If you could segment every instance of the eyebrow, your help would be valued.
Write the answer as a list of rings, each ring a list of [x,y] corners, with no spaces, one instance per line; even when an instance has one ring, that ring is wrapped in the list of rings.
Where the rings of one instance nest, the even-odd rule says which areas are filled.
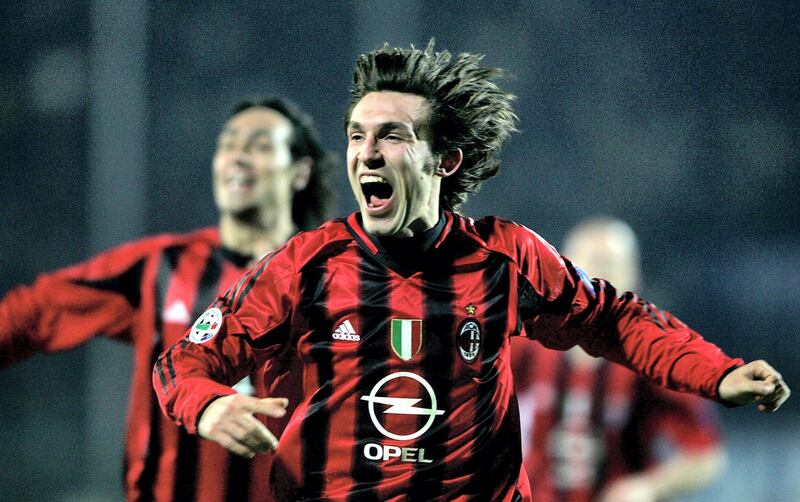
[[[386,122],[386,123],[379,124],[378,134],[384,134],[390,131],[397,130],[403,131],[409,133],[415,133],[417,132],[406,124],[401,122]],[[364,129],[361,124],[357,122],[352,121],[348,124],[347,131],[363,131]]]
[[[271,140],[272,136],[270,129],[258,128],[260,129],[255,129],[249,132],[248,137],[252,139],[259,138],[263,136]],[[241,129],[226,127],[220,132],[219,136],[239,135]]]

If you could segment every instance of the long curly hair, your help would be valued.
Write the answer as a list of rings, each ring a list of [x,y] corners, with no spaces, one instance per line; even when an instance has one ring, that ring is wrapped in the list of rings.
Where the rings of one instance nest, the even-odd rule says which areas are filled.
[[[500,166],[499,155],[504,142],[516,128],[517,117],[510,105],[515,96],[501,90],[494,81],[505,75],[502,69],[481,67],[482,54],[461,53],[454,57],[447,51],[435,52],[433,39],[423,51],[412,46],[406,49],[384,46],[358,58],[350,91],[351,102],[345,118],[346,127],[354,106],[368,93],[380,91],[392,91],[415,94],[426,98],[431,108],[430,123],[433,134],[432,153],[439,155],[460,148],[464,154],[460,169],[451,176],[443,178],[439,203],[444,209],[456,211],[469,195],[477,192],[484,181],[496,175]]]
[[[324,150],[311,117],[290,100],[273,96],[268,96],[255,99],[248,99],[240,102],[228,116],[233,116],[247,109],[255,107],[263,107],[271,109],[286,117],[292,125],[292,135],[290,141],[290,151],[293,159],[308,157],[312,159],[311,175],[307,186],[302,190],[295,193],[292,202],[292,219],[299,230],[308,230],[316,227],[328,218],[334,201],[334,194],[330,189],[328,180],[338,163],[335,156],[330,152]]]

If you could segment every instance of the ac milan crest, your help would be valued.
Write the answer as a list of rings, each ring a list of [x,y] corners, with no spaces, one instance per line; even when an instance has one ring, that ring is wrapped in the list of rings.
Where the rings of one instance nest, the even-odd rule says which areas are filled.
[[[466,319],[461,325],[457,337],[457,344],[460,355],[465,362],[470,363],[476,360],[479,354],[482,344],[482,335],[479,323],[476,319]]]

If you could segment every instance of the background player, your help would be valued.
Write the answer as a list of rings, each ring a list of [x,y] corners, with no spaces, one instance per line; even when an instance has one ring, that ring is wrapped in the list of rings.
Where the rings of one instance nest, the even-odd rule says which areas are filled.
[[[621,502],[645,502],[669,499],[676,495],[705,487],[720,473],[724,460],[724,451],[719,440],[715,413],[707,401],[656,386],[623,367],[589,355],[578,346],[564,352],[550,350],[518,338],[512,340],[512,365],[520,410],[524,462],[535,500],[545,502],[554,500]],[[562,252],[592,277],[603,277],[622,291],[639,290],[640,262],[638,241],[632,229],[619,219],[598,217],[582,221],[568,233]]]
[[[121,245],[80,264],[40,276],[33,285],[14,288],[0,302],[0,354],[3,368],[38,352],[52,352],[70,349],[100,335],[132,344],[134,361],[125,449],[125,485],[127,500],[266,500],[270,456],[251,461],[232,455],[211,442],[200,441],[163,419],[152,392],[149,375],[156,356],[179,337],[212,299],[226,290],[252,263],[284,243],[294,232],[315,227],[325,217],[331,197],[324,182],[332,166],[332,157],[323,151],[310,118],[290,102],[275,97],[240,103],[222,127],[212,165],[213,193],[219,216],[218,228],[205,228],[183,235],[158,235]],[[288,365],[267,367],[270,395],[293,396],[298,384],[291,379]],[[259,395],[266,396],[261,373],[250,375]],[[269,425],[279,432],[283,423],[273,420]],[[238,389],[252,391],[246,379]]]
[[[478,54],[435,52],[431,44],[424,50],[385,47],[358,58],[347,118],[347,172],[360,212],[295,237],[251,269],[236,286],[209,307],[182,339],[157,359],[152,379],[164,411],[180,424],[243,454],[275,445],[252,420],[253,405],[231,391],[230,385],[252,368],[297,351],[303,360],[304,395],[284,432],[274,462],[272,486],[280,500],[528,500],[529,486],[522,468],[508,338],[524,332],[551,348],[566,349],[578,343],[592,353],[625,363],[659,383],[735,404],[758,403],[762,411],[775,411],[790,394],[780,375],[762,360],[749,363],[730,358],[673,317],[632,294],[618,299],[612,286],[602,281],[592,282],[531,230],[492,216],[475,221],[455,213],[463,201],[498,171],[501,146],[515,126],[510,96],[495,84],[500,70],[481,67]],[[275,402],[265,413],[279,415],[284,408]],[[354,338],[336,339],[342,325]]]

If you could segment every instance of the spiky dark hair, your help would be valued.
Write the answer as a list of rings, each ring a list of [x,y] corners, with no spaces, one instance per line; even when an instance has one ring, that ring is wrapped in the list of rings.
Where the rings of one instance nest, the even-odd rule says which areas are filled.
[[[460,53],[454,59],[448,51],[435,52],[433,39],[423,51],[412,46],[408,49],[395,48],[386,44],[381,48],[359,56],[350,92],[352,99],[344,122],[346,127],[353,109],[366,94],[379,91],[394,91],[419,95],[425,98],[431,107],[430,124],[433,135],[432,151],[437,156],[459,148],[464,153],[460,169],[451,176],[443,178],[440,199],[441,207],[450,210],[457,210],[470,194],[476,193],[484,181],[496,175],[500,166],[499,156],[503,143],[515,129],[517,118],[511,106],[514,96],[501,90],[494,81],[505,75],[502,69],[481,67],[482,54]]]

